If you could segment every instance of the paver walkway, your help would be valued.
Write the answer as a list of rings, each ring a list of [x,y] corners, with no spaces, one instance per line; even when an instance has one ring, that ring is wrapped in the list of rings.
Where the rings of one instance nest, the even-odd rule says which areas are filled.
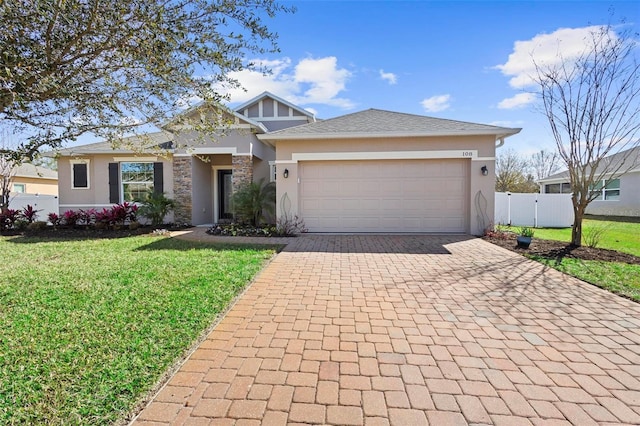
[[[163,424],[266,425],[303,424],[369,425],[546,424],[640,424],[640,305],[618,297],[478,239],[461,236],[304,236],[296,239],[268,265],[233,308],[136,419],[135,425]]]

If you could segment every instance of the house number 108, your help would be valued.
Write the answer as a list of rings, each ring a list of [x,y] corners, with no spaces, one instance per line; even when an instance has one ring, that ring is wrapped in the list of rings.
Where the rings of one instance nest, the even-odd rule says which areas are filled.
[[[462,157],[473,157],[473,152],[471,151],[463,151],[462,153]]]

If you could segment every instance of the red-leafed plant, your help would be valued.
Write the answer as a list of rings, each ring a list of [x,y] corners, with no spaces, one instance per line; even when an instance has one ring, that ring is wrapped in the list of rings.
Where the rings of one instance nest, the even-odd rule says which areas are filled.
[[[94,223],[96,219],[96,213],[97,213],[96,209],[91,208],[93,209],[84,210],[80,209],[78,212],[79,217],[78,219],[78,223],[84,225],[88,226],[94,224]]]
[[[26,205],[20,212],[20,216],[25,219],[28,223],[33,223],[37,218],[38,214],[37,213],[41,210],[36,210],[30,205]]]
[[[48,221],[55,227],[60,225],[61,223],[61,217],[56,213],[52,212],[48,214]]]
[[[20,217],[20,213],[18,210],[10,209],[5,209],[0,212],[0,230],[8,230],[13,228],[15,223]]]
[[[63,220],[64,224],[68,226],[73,227],[77,226],[80,216],[78,212],[73,210],[68,210],[63,213]]]

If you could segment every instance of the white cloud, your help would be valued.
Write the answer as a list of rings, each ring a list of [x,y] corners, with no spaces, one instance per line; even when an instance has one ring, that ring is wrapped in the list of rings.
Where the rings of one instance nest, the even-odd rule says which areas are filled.
[[[318,113],[318,112],[315,108],[307,107],[306,106],[305,110],[310,113],[317,117]]]
[[[230,77],[240,82],[242,88],[225,89],[218,87],[217,89],[229,94],[232,102],[244,102],[256,96],[265,91],[271,92],[278,96],[300,105],[311,104],[320,104],[336,106],[346,109],[353,108],[354,104],[351,100],[339,96],[346,88],[346,84],[352,73],[338,66],[336,57],[331,56],[323,58],[307,58],[300,61],[294,66],[290,58],[286,58],[275,60],[253,60],[257,66],[272,70],[268,75],[259,71],[245,70],[238,72],[230,73]]]
[[[549,34],[544,33],[538,34],[529,40],[515,42],[513,50],[506,63],[495,66],[506,76],[511,77],[509,81],[510,86],[517,89],[524,88],[535,84],[533,77],[536,73],[535,63],[545,66],[552,66],[564,63],[570,66],[579,56],[583,54],[588,46],[589,41],[592,41],[591,34],[601,30],[601,26],[590,26],[579,28],[561,28]],[[612,30],[610,36],[612,40],[618,39],[616,35]]]
[[[534,102],[536,98],[535,94],[531,93],[518,93],[512,97],[504,99],[497,105],[499,109],[511,109],[522,108]]]
[[[300,61],[295,68],[294,81],[301,87],[308,84],[308,88],[298,97],[298,102],[303,104],[310,103],[325,104],[340,107],[346,109],[353,108],[353,103],[348,99],[336,97],[338,94],[345,89],[347,81],[352,74],[346,69],[341,69],[337,67],[337,58],[332,56],[318,59],[307,58]]]
[[[293,79],[292,75],[286,72],[291,66],[291,61],[288,57],[278,60],[254,60],[253,62],[258,69],[262,68],[271,70],[270,74],[255,70],[246,70],[230,73],[230,77],[239,81],[242,87],[234,88],[224,88],[218,87],[215,89],[220,90],[229,95],[232,102],[244,102],[260,94],[266,90],[286,99],[290,99],[297,92],[297,86]]]
[[[391,85],[395,85],[397,82],[397,75],[393,73],[388,72],[384,72],[384,70],[380,69],[379,72],[381,79],[385,80]]]
[[[443,95],[436,95],[429,98],[424,99],[421,103],[426,112],[437,112],[445,110],[449,108],[450,104],[449,102],[451,98],[449,94]]]
[[[517,120],[513,121],[509,120],[498,120],[487,123],[490,125],[501,127],[512,128],[520,127],[524,124],[524,120]]]

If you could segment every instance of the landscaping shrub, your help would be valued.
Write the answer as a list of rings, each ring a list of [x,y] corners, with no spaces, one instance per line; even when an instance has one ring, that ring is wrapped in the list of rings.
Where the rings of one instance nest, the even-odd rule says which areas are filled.
[[[157,226],[162,225],[166,216],[175,206],[175,202],[167,197],[163,193],[159,193],[149,190],[144,199],[140,200],[141,205],[139,209],[139,214],[151,221],[152,226]]]
[[[78,212],[78,223],[87,226],[89,226],[95,223],[95,219],[97,211],[94,209],[84,210],[80,209]]]
[[[30,205],[26,205],[20,213],[20,216],[24,219],[29,223],[31,223],[35,221],[38,215],[37,212],[41,210],[36,210]]]
[[[7,230],[13,229],[16,222],[20,218],[20,213],[18,210],[10,209],[5,209],[2,211],[0,211],[0,230],[4,231]]]
[[[72,210],[68,210],[63,213],[63,224],[70,227],[74,227],[77,226],[79,219],[80,221],[80,216],[79,212]]]
[[[290,236],[302,233],[306,233],[307,229],[305,225],[304,220],[296,215],[289,217],[286,215],[282,215],[278,220],[276,226],[278,235],[285,236]]]
[[[30,223],[29,223],[26,228],[27,230],[31,232],[35,232],[40,231],[46,229],[47,225],[47,222],[43,221],[35,221]]]
[[[243,224],[232,223],[234,224],[217,224],[208,229],[206,232],[211,235],[222,236],[235,236],[258,237],[265,237],[280,236],[276,227],[271,225],[262,227]]]
[[[48,214],[48,221],[55,227],[60,225],[61,223],[61,217],[57,214],[53,212],[52,212]]]
[[[252,182],[244,185],[233,194],[232,201],[233,210],[237,221],[240,223],[248,223],[254,226],[257,226],[264,222],[264,213],[274,214],[275,208],[276,188],[273,182],[264,184],[264,178],[257,182]]]
[[[583,240],[585,244],[589,247],[594,248],[598,247],[607,228],[603,226],[594,226],[584,229],[583,230]]]

